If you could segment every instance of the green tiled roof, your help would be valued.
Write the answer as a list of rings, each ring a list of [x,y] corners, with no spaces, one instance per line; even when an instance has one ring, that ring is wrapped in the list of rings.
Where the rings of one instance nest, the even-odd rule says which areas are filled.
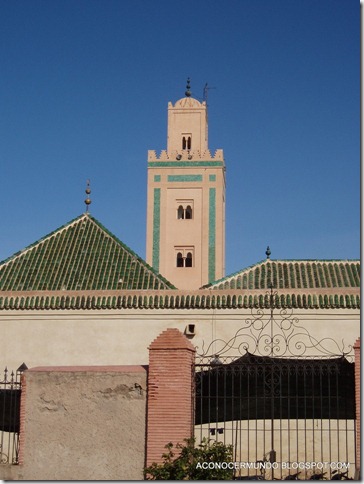
[[[360,288],[360,262],[357,260],[272,260],[268,259],[224,278],[204,287],[211,289],[269,289],[271,283],[275,289],[312,289],[323,288],[327,289],[336,288]]]
[[[68,290],[102,290],[131,289],[175,289],[173,285],[160,275],[155,272],[148,264],[106,229],[87,212],[6,260],[0,263],[0,291],[45,291]]]
[[[266,309],[270,308],[270,300],[267,294],[259,294],[255,291],[244,293],[240,291],[194,291],[189,294],[178,291],[156,291],[150,290],[142,293],[138,291],[105,291],[105,294],[94,294],[98,291],[88,291],[77,294],[67,291],[55,293],[44,291],[33,294],[0,294],[0,310],[48,310],[69,309],[73,310],[82,309],[159,309],[173,310],[178,309],[242,309],[259,308]],[[360,309],[360,294],[343,294],[339,291],[332,294],[323,294],[299,293],[293,291],[289,293],[277,294],[274,299],[275,308],[314,309]]]

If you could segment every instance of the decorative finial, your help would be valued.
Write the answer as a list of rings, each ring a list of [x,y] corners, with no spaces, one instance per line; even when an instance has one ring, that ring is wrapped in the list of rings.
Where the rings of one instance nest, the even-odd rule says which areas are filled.
[[[86,205],[86,212],[90,211],[89,210],[89,205],[91,204],[91,200],[89,196],[91,193],[90,184],[90,180],[87,180],[87,186],[85,192],[87,195],[87,197],[84,202]]]
[[[186,97],[190,97],[191,96],[190,85],[190,78],[188,78],[187,81],[186,89],[187,89],[185,93]]]
[[[270,259],[271,251],[270,252],[270,248],[268,245],[265,253],[267,257],[267,259]]]

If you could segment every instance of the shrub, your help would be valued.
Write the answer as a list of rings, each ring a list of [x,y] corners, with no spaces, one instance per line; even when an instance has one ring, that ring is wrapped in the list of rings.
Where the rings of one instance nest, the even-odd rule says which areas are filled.
[[[185,439],[185,444],[177,444],[174,451],[174,445],[170,442],[164,447],[168,450],[162,455],[163,463],[159,464],[154,463],[144,470],[146,479],[151,480],[231,480],[233,477],[233,470],[228,468],[226,463],[233,462],[233,452],[232,445],[225,445],[220,442],[216,442],[210,443],[208,439],[203,439],[202,443],[195,447],[195,438]],[[215,466],[208,463],[216,463],[225,465]]]

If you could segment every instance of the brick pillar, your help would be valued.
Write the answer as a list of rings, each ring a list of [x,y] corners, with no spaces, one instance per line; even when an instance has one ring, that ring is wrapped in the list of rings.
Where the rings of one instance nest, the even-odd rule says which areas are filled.
[[[21,389],[20,412],[20,421],[19,444],[19,448],[18,461],[19,465],[24,464],[24,455],[25,433],[25,405],[27,385],[26,378],[26,371],[21,376]]]
[[[361,418],[360,411],[360,338],[358,338],[354,345],[354,350],[355,386],[355,395],[356,417],[356,469],[360,469],[360,429],[361,431],[360,422],[360,416]]]
[[[162,463],[162,454],[166,452],[165,445],[170,442],[174,444],[181,443],[185,439],[193,436],[194,415],[193,400],[194,380],[193,376],[195,349],[189,340],[177,329],[168,329],[160,334],[149,346],[149,361],[147,407],[147,434],[146,465],[150,466],[153,462]]]

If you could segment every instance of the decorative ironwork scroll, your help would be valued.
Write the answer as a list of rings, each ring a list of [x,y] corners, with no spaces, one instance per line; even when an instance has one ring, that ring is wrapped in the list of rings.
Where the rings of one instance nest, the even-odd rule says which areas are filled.
[[[277,293],[271,287],[265,296],[265,310],[260,307],[254,307],[234,336],[227,341],[216,339],[198,352],[195,365],[195,436],[201,440],[206,438],[231,444],[234,450],[234,461],[254,465],[240,468],[233,474],[236,479],[256,479],[261,476],[265,480],[296,480],[297,474],[294,465],[300,462],[343,462],[355,468],[355,381],[354,364],[350,362],[353,348],[328,337],[320,339],[309,332],[312,323],[302,325],[291,309],[279,307]],[[314,471],[305,469],[300,473],[300,479],[309,480],[318,478]],[[263,475],[254,464],[267,463],[272,465],[264,468]],[[326,477],[331,478],[335,474],[329,470]]]
[[[310,334],[306,327],[301,325],[298,319],[290,308],[276,308],[275,301],[278,294],[271,286],[271,290],[266,292],[266,297],[269,301],[269,313],[258,307],[252,307],[251,316],[245,320],[241,328],[236,331],[235,335],[227,341],[216,339],[206,346],[203,341],[201,353],[197,352],[197,357],[208,357],[215,359],[215,363],[219,363],[221,358],[229,354],[242,355],[248,353],[262,356],[299,358],[307,355],[321,357],[336,357],[349,355],[352,351],[352,345],[345,346],[344,341],[338,342],[332,338],[326,337],[319,339]],[[278,309],[279,313],[275,314]]]

